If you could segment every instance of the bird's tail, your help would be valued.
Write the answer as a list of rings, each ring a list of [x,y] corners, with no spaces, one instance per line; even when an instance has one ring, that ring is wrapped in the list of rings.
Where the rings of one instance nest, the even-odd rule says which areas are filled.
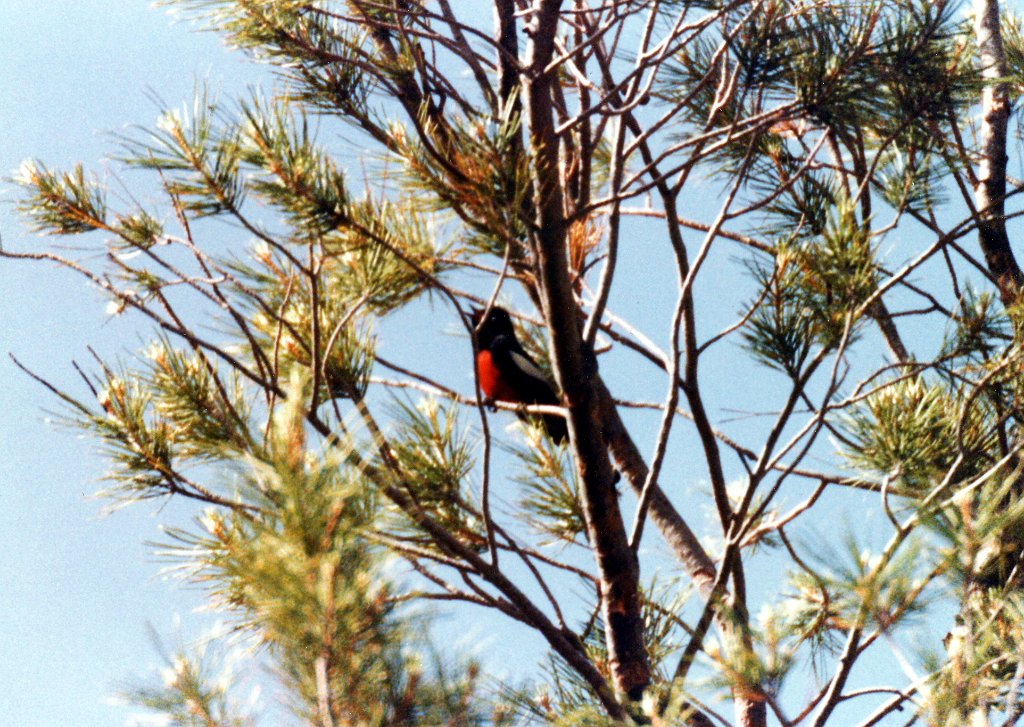
[[[564,417],[553,414],[547,414],[542,417],[545,428],[548,434],[556,444],[561,445],[567,440],[567,423]]]

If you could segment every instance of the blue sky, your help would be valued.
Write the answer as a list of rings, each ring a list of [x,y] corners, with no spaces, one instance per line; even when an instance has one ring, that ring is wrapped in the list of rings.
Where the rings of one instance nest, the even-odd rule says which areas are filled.
[[[101,295],[54,268],[4,261],[0,268],[0,375],[4,383],[0,402],[0,570],[0,723],[24,727],[124,725],[128,712],[105,702],[124,678],[146,673],[160,662],[147,637],[147,622],[173,646],[178,632],[186,639],[201,631],[209,620],[192,613],[200,598],[154,576],[159,567],[143,541],[159,538],[158,523],[183,518],[185,509],[173,503],[160,511],[150,504],[103,516],[104,503],[91,497],[105,466],[90,443],[47,422],[43,408],[55,405],[42,389],[13,367],[7,352],[60,385],[76,386],[71,360],[87,361],[87,343],[112,356],[135,347],[140,337],[131,321],[107,319]],[[10,175],[25,158],[37,158],[56,168],[80,161],[104,174],[103,157],[117,149],[111,134],[156,118],[150,89],[174,105],[191,98],[195,78],[211,78],[227,95],[257,80],[261,71],[223,48],[218,36],[195,32],[145,1],[81,0],[74,2],[3,1],[0,5],[0,69],[0,174]],[[6,183],[0,186],[0,229],[5,245],[18,250],[50,243],[29,236],[12,209],[13,190]]]

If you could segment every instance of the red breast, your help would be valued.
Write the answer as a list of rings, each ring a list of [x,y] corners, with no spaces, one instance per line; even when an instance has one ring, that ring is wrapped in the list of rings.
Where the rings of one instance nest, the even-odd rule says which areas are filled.
[[[486,396],[494,400],[517,403],[521,400],[516,393],[504,380],[489,350],[484,349],[479,352],[476,359],[478,375],[481,389]]]

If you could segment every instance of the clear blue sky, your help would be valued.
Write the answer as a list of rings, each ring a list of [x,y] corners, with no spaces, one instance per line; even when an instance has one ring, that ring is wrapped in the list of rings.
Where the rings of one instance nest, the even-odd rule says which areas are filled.
[[[159,538],[158,523],[185,516],[174,504],[159,513],[151,505],[129,508],[102,518],[103,502],[90,498],[105,467],[90,443],[47,423],[41,407],[55,404],[44,391],[15,369],[6,354],[13,352],[27,365],[66,386],[76,385],[71,359],[86,362],[90,342],[107,355],[134,349],[140,337],[130,320],[107,321],[100,295],[55,269],[6,261],[0,265],[0,468],[0,702],[0,724],[24,727],[125,725],[129,712],[105,702],[124,678],[145,673],[160,662],[145,633],[148,622],[174,646],[176,613],[183,618],[182,637],[195,636],[208,621],[191,613],[200,597],[154,577],[159,567],[143,541]],[[211,78],[229,95],[258,79],[259,70],[223,48],[218,36],[196,32],[141,0],[82,0],[70,1],[5,0],[0,5],[0,174],[10,175],[25,158],[33,157],[59,168],[80,160],[103,173],[102,158],[117,147],[109,134],[132,124],[151,123],[157,111],[147,92],[154,89],[172,105],[191,98],[195,78]],[[13,213],[11,185],[0,185],[0,228],[5,244],[17,249],[44,243],[30,237]]]

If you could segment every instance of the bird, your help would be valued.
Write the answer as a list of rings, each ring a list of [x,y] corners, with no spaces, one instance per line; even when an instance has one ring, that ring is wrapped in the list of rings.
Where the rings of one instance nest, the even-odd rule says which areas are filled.
[[[489,400],[528,405],[560,405],[559,399],[544,373],[526,352],[518,340],[508,311],[498,306],[493,306],[489,309],[472,308],[470,318],[476,329],[478,348],[476,359],[476,370],[481,389]],[[542,414],[540,418],[548,434],[556,444],[563,444],[567,437],[567,425],[564,417],[556,414]],[[516,415],[524,421],[534,420],[537,416],[522,412]]]

